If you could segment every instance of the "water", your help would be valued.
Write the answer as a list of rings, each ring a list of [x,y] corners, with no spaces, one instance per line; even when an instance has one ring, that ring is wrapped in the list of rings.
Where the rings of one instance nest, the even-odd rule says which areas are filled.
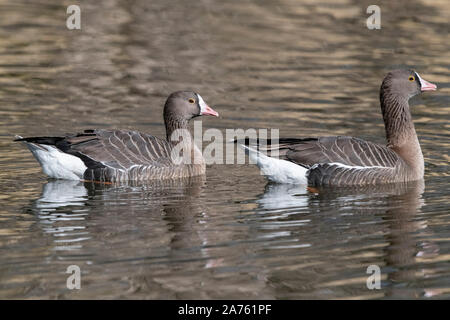
[[[57,1],[44,0],[32,4],[24,1],[1,1],[0,11],[0,298],[126,298],[243,298],[262,299],[341,298],[364,299],[391,298],[450,298],[449,134],[450,50],[449,31],[450,6],[447,1],[381,1],[382,30],[368,30],[365,25],[368,1],[156,1],[100,1],[81,4],[82,31],[69,31],[65,26],[66,8]],[[425,158],[425,182],[369,188],[327,189],[310,192],[298,187],[268,184],[253,165],[210,165],[206,177],[179,182],[148,185],[106,186],[47,179],[30,153],[12,140],[13,136],[52,135],[92,128],[131,128],[163,137],[162,106],[169,92],[192,88],[222,115],[219,119],[203,118],[203,128],[280,128],[280,136],[353,135],[383,144],[384,134],[378,99],[378,89],[385,72],[400,66],[414,67],[425,79],[438,84],[439,90],[411,99],[413,117]],[[81,270],[81,290],[66,289],[67,266],[78,265]],[[367,290],[367,266],[378,265],[381,269],[381,290]]]

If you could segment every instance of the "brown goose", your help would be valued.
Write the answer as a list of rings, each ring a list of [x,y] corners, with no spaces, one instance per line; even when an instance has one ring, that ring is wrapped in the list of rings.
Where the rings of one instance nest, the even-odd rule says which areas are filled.
[[[266,151],[267,155],[259,152],[250,146],[243,146],[248,152],[250,157],[259,167],[262,173],[270,180],[281,183],[307,184],[311,186],[317,186],[330,185],[334,186],[374,184],[412,181],[422,179],[424,174],[424,161],[420,146],[411,117],[408,100],[421,92],[426,91],[436,90],[437,86],[424,80],[413,70],[395,70],[387,74],[382,83],[380,91],[381,109],[385,125],[387,146],[377,144],[353,137],[341,136],[295,139],[279,139],[277,143],[269,141],[263,145],[257,143],[257,150]],[[279,158],[271,157],[275,152],[279,154]]]
[[[55,137],[36,137],[24,138],[17,136],[15,141],[23,141],[41,165],[44,173],[53,178],[110,182],[179,178],[200,175],[205,173],[205,163],[201,152],[194,144],[189,132],[188,125],[189,120],[198,116],[207,115],[218,116],[218,113],[208,106],[199,94],[192,92],[181,91],[170,94],[164,107],[164,119],[166,130],[166,139],[162,139],[146,134],[134,131],[122,130],[86,130],[82,133]]]

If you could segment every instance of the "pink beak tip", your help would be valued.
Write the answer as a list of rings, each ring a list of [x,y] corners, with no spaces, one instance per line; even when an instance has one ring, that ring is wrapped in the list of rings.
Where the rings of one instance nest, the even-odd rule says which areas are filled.
[[[435,91],[437,89],[437,85],[429,82],[423,79],[420,79],[421,85],[421,91]]]
[[[426,83],[426,85],[424,85],[421,87],[421,91],[435,91],[437,89],[437,85],[430,83]]]
[[[203,114],[201,115],[209,115],[217,117],[219,117],[219,113],[212,109],[211,107],[207,106],[205,111],[201,113]]]

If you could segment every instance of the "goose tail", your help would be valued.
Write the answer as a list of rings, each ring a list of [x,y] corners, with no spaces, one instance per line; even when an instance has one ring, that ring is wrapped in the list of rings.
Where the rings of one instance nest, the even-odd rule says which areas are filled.
[[[262,175],[266,176],[266,178],[272,182],[290,184],[296,184],[307,185],[307,175],[308,169],[289,161],[278,159],[268,156],[261,152],[245,145],[239,145],[244,149],[250,160],[258,166]]]
[[[55,178],[73,180],[79,180],[82,178],[84,173],[87,168],[81,159],[75,156],[65,153],[57,148],[55,145],[56,140],[62,138],[54,137],[42,137],[24,138],[16,134],[14,141],[22,142],[26,145],[36,159],[40,164],[44,173],[50,177]]]

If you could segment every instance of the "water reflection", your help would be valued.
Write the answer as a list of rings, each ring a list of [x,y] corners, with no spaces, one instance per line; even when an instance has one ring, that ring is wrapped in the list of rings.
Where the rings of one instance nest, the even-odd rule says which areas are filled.
[[[350,203],[357,205],[350,211],[363,214],[368,212],[362,208],[368,206],[375,212],[374,221],[373,228],[364,232],[382,233],[383,241],[383,259],[376,263],[381,269],[383,281],[382,285],[385,297],[392,298],[417,298],[424,295],[423,289],[407,288],[404,284],[414,281],[418,269],[410,267],[416,264],[416,257],[430,254],[422,250],[422,244],[418,237],[418,232],[424,232],[427,226],[427,220],[421,216],[421,209],[425,204],[422,195],[425,189],[424,180],[420,181],[387,185],[382,185],[374,187],[354,188],[350,190],[323,193],[323,189],[316,197],[320,199],[328,199],[321,205],[331,205],[331,202],[343,209]]]
[[[299,208],[304,207],[308,205],[308,192],[306,186],[302,186],[287,184],[280,184],[268,183],[265,188],[264,193],[260,196],[258,200],[256,201],[261,209],[272,210],[282,210],[290,208]]]
[[[427,220],[421,214],[421,209],[425,204],[422,196],[424,192],[424,181],[408,183],[346,188],[326,188],[305,190],[305,188],[286,185],[267,184],[265,191],[258,199],[259,213],[265,216],[264,221],[259,228],[264,238],[283,239],[283,243],[274,243],[268,247],[281,250],[295,247],[301,250],[295,260],[299,266],[292,269],[292,260],[289,267],[280,266],[281,271],[270,274],[271,282],[284,284],[284,286],[276,285],[284,298],[309,298],[319,295],[323,297],[347,296],[347,291],[352,288],[352,297],[369,298],[383,297],[402,298],[422,297],[430,294],[427,289],[410,287],[405,287],[405,283],[413,282],[417,275],[418,256],[421,260],[435,257],[438,251],[438,245],[430,241],[420,241],[420,235],[427,234]],[[377,264],[382,270],[382,288],[380,292],[367,290],[365,281],[369,275],[364,273],[370,264]],[[286,295],[288,287],[297,285],[308,286],[309,283],[315,283],[317,288],[310,293]],[[330,267],[325,264],[331,263],[347,270],[352,275],[348,278],[336,279],[328,274]],[[359,246],[354,253],[355,240],[360,241],[364,238],[365,246]],[[314,271],[306,269],[302,264],[315,266]],[[346,243],[344,250],[341,243]],[[320,253],[328,256],[324,258]],[[324,294],[325,287],[328,292]]]
[[[389,270],[386,284],[387,288],[386,296],[394,298],[418,298],[431,295],[428,288],[417,288],[413,289],[405,287],[404,283],[412,283],[416,278],[419,271],[423,276],[428,277],[428,271],[426,267],[418,269],[414,266],[419,262],[418,258],[423,261],[435,257],[439,250],[438,244],[433,241],[425,240],[420,240],[420,236],[431,236],[432,234],[427,228],[428,222],[425,218],[421,216],[421,209],[425,204],[422,195],[424,191],[424,185],[422,181],[415,184],[399,187],[396,194],[391,195],[388,199],[387,203],[388,209],[383,219],[387,222],[388,229],[386,233],[386,241],[388,244],[385,249],[386,255],[386,266]]]
[[[85,221],[86,217],[89,213],[89,209],[84,206],[88,198],[88,191],[85,187],[82,182],[77,181],[59,180],[50,180],[44,185],[41,197],[34,201],[32,207],[32,211],[36,214],[45,233],[53,235],[54,239],[54,245],[53,250],[77,250],[82,248],[82,243],[91,238],[86,229]]]
[[[205,177],[201,176],[187,179],[157,181],[146,183],[132,183],[117,185],[112,185],[73,181],[57,180],[50,180],[43,187],[42,195],[32,205],[33,211],[38,217],[44,231],[54,236],[54,250],[81,250],[85,241],[91,239],[95,241],[96,235],[91,233],[93,229],[111,227],[118,229],[110,222],[106,225],[102,225],[97,221],[110,218],[122,227],[135,224],[135,220],[150,218],[150,224],[147,220],[141,227],[164,225],[164,232],[171,234],[168,244],[170,252],[180,252],[193,246],[205,247],[211,242],[203,235],[201,226],[208,217],[207,209],[203,201],[204,197]],[[95,217],[90,216],[93,203],[96,207]],[[205,266],[216,265],[216,261],[207,261]],[[202,249],[202,255],[206,258],[208,249]],[[123,224],[117,221],[122,220]]]
[[[124,262],[128,268],[126,280],[128,287],[127,295],[148,297],[155,287],[166,286],[165,292],[183,292],[183,298],[196,297],[189,287],[207,275],[210,286],[204,289],[205,298],[221,296],[214,289],[217,269],[225,271],[239,261],[236,271],[253,268],[258,281],[249,276],[240,275],[239,282],[248,289],[252,288],[260,292],[252,297],[279,298],[346,297],[351,289],[353,298],[407,298],[439,295],[442,291],[424,288],[405,287],[405,283],[413,282],[417,276],[417,262],[436,257],[440,248],[432,241],[420,241],[417,236],[427,232],[427,221],[422,215],[424,182],[334,189],[330,188],[312,189],[291,185],[267,184],[264,191],[255,201],[254,215],[247,215],[243,223],[248,227],[246,238],[236,241],[236,233],[217,223],[217,213],[206,205],[205,200],[209,195],[204,177],[186,180],[149,184],[107,185],[69,181],[47,181],[40,197],[33,202],[33,208],[45,233],[51,234],[54,238],[53,250],[58,250],[60,258],[78,252],[78,263],[90,265],[92,276],[106,265],[120,273]],[[380,265],[382,272],[382,290],[378,292],[367,290],[365,269],[372,264]],[[265,256],[256,267],[250,257]],[[187,276],[200,267],[204,270],[195,276]],[[155,266],[164,265],[167,269],[163,274]],[[114,248],[114,252],[99,250],[104,246]],[[305,291],[291,290],[299,286],[309,288]],[[364,238],[364,245],[354,245]],[[421,268],[424,274],[431,272],[426,268]],[[176,285],[178,280],[184,283],[181,287]],[[97,294],[94,289],[87,296]],[[217,228],[223,228],[222,232],[216,232]],[[232,296],[231,292],[221,294]]]
[[[78,181],[62,180],[50,180],[44,185],[41,197],[35,202],[35,207],[40,214],[45,214],[54,210],[55,209],[72,205],[82,206],[87,199],[88,193],[82,182]]]

